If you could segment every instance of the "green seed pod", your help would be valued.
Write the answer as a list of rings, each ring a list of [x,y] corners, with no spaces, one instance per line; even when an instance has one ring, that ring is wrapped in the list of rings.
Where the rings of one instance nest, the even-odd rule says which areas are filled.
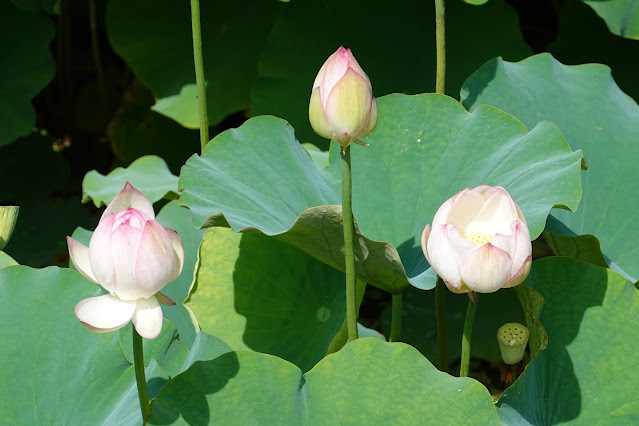
[[[0,250],[4,249],[8,242],[10,238],[17,220],[19,210],[19,206],[0,206]]]
[[[529,337],[529,330],[521,324],[517,323],[507,323],[500,327],[497,333],[497,338],[500,348],[503,360],[507,364],[516,364],[522,360]]]

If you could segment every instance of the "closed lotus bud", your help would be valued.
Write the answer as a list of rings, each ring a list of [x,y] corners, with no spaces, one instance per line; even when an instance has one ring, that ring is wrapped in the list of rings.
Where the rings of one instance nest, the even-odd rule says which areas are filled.
[[[517,323],[506,323],[498,329],[497,338],[504,363],[509,364],[515,364],[520,362],[523,358],[529,337],[529,330],[521,324]]]
[[[372,87],[369,79],[352,54],[350,50],[340,47],[322,66],[314,82],[309,107],[309,118],[314,131],[323,137],[337,141],[344,149],[352,142],[367,145],[357,140],[371,134],[377,124],[377,110],[376,101],[372,94]]]
[[[145,338],[154,338],[161,332],[163,315],[159,303],[174,304],[169,298],[159,292],[166,284],[175,280],[181,272],[184,261],[184,253],[182,241],[174,230],[162,227],[155,219],[155,214],[151,203],[142,193],[127,183],[105,210],[87,247],[67,236],[70,258],[80,273],[88,279],[102,286],[109,294],[83,300],[76,305],[75,314],[86,327],[95,332],[105,332],[119,329],[132,320],[138,333]]]
[[[429,263],[451,291],[458,293],[469,292],[491,293],[503,288],[516,286],[526,279],[530,270],[532,258],[532,246],[528,228],[522,212],[505,189],[497,186],[493,187],[483,185],[472,189],[465,189],[454,196],[441,206],[434,217],[432,227],[427,224],[422,235],[422,249]]]
[[[4,249],[8,242],[11,236],[15,226],[17,219],[19,210],[19,206],[0,206],[0,250]]]

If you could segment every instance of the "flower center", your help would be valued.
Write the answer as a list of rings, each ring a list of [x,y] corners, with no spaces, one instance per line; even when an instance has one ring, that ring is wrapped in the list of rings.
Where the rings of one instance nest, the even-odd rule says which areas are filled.
[[[491,235],[479,233],[473,233],[475,234],[466,235],[465,238],[480,247],[488,243],[492,240],[493,236]]]

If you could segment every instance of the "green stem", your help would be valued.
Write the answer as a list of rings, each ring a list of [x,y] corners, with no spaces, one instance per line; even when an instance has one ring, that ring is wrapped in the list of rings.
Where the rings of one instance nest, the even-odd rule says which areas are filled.
[[[352,209],[352,194],[351,165],[350,146],[342,149],[342,207],[345,257],[346,291],[346,316],[348,333],[348,337],[351,342],[358,338],[357,319],[356,285],[355,270],[354,245],[354,227]]]
[[[468,377],[470,356],[471,343],[472,331],[478,299],[476,292],[474,303],[469,292],[469,299],[463,331],[461,355],[460,377]]]
[[[447,331],[446,308],[445,298],[447,289],[441,278],[438,278],[436,288],[436,308],[437,330],[438,352],[438,364],[441,371],[448,372],[447,340]]]
[[[89,0],[89,12],[90,24],[91,42],[92,54],[96,73],[96,77],[103,108],[106,108],[107,102],[106,95],[106,91],[101,63],[100,50],[98,42],[96,14],[95,0]]]
[[[199,116],[200,130],[201,150],[203,151],[209,140],[206,94],[206,89],[202,51],[201,27],[200,18],[200,9],[199,0],[191,0],[191,12],[192,24],[193,46],[196,81],[198,93]]]
[[[436,28],[436,50],[437,54],[436,83],[436,93],[441,94],[445,94],[445,78],[446,60],[445,37],[445,11],[444,0],[435,0]]]
[[[402,307],[403,291],[392,295],[392,309],[391,324],[390,341],[392,342],[399,341],[401,337],[402,319]]]
[[[139,398],[143,422],[144,425],[149,419],[151,415],[144,368],[143,341],[141,336],[136,331],[135,327],[132,327],[134,362],[134,366]]]

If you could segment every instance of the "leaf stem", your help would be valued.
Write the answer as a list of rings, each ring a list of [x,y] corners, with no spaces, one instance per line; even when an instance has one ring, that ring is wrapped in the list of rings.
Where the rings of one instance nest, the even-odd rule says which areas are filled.
[[[354,228],[352,208],[352,192],[351,169],[351,161],[350,146],[342,149],[342,206],[345,260],[346,288],[346,317],[349,341],[353,341],[358,338],[357,319],[356,284],[355,271],[354,244]]]
[[[394,342],[399,341],[401,337],[402,319],[402,307],[403,291],[392,295],[392,306],[391,325],[391,329],[389,341]]]
[[[438,354],[438,364],[441,371],[448,372],[447,340],[447,330],[446,307],[446,302],[445,297],[447,291],[442,279],[438,277],[435,294],[436,298],[436,308],[437,330]]]
[[[435,0],[436,30],[436,52],[437,57],[436,74],[436,93],[441,94],[445,94],[445,81],[446,59],[445,36],[445,11],[444,0]]]
[[[143,341],[142,337],[137,332],[134,326],[132,328],[134,361],[134,366],[139,398],[143,424],[146,424],[151,415],[144,368]]]
[[[191,8],[192,30],[194,58],[196,80],[198,96],[199,116],[200,130],[201,150],[203,151],[209,140],[206,93],[206,87],[202,51],[201,27],[200,18],[200,9],[199,0],[191,0]]]
[[[468,377],[470,356],[471,342],[472,332],[475,314],[478,300],[477,293],[471,296],[469,292],[469,300],[464,324],[462,340],[461,356],[460,377]]]
[[[100,51],[98,40],[97,30],[96,13],[95,0],[89,0],[89,15],[92,53],[96,74],[96,78],[102,103],[102,107],[106,109],[107,102],[105,85],[101,62]]]

